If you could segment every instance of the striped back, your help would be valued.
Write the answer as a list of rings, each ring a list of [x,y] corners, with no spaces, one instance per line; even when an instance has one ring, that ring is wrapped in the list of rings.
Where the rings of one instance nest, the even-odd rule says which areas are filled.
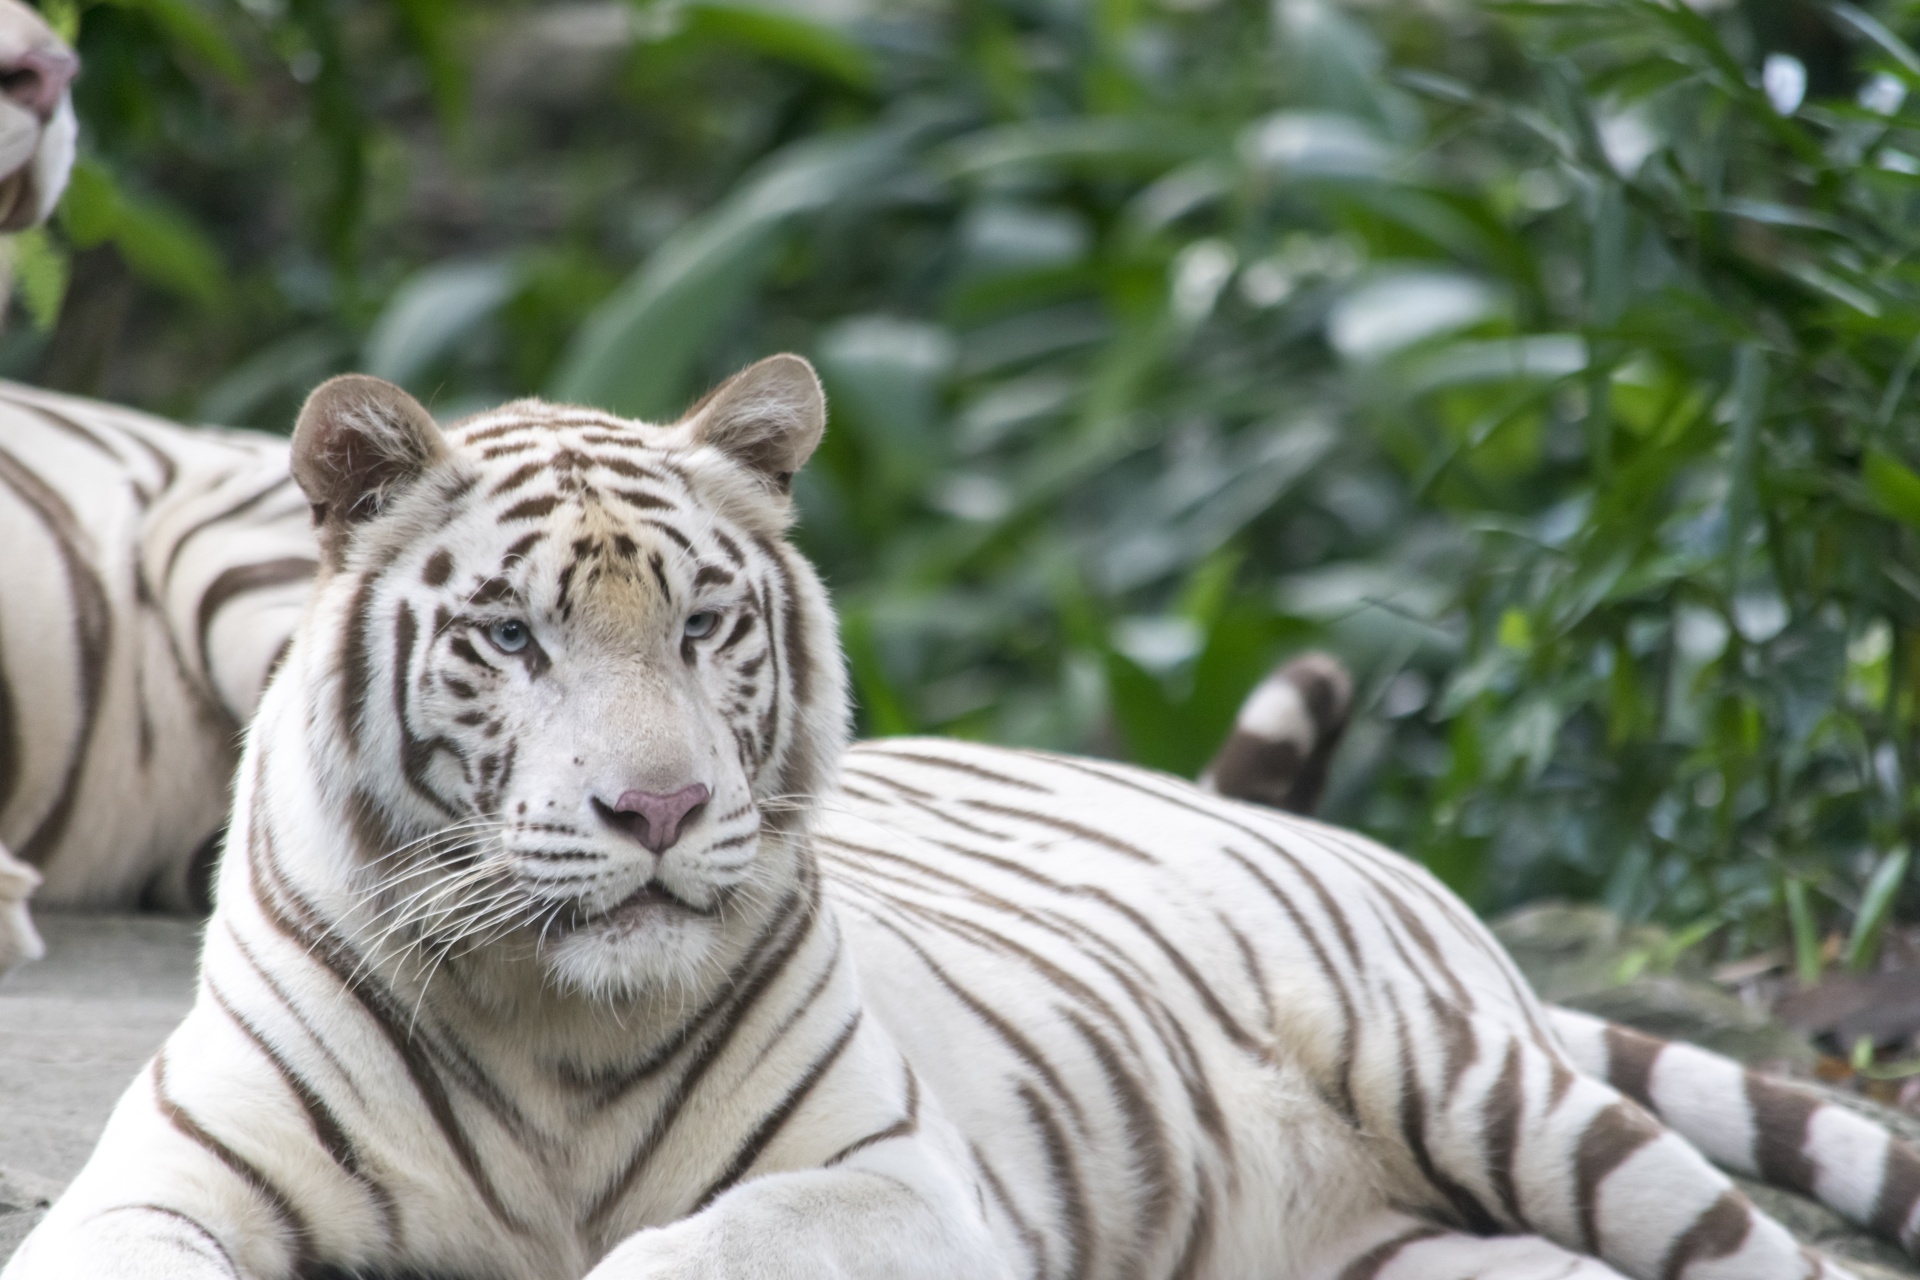
[[[306,502],[288,476],[286,440],[253,433],[184,428],[125,409],[8,384],[0,387],[0,532],[11,551],[0,577],[0,842],[44,875],[40,899],[52,903],[190,905],[190,857],[221,827],[241,729],[305,604],[316,563]]]

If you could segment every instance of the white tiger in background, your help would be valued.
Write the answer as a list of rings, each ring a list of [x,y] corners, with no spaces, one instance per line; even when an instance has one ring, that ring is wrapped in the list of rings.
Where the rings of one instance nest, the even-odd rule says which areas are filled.
[[[0,541],[9,553],[0,568],[0,971],[43,950],[25,904],[182,909],[205,901],[199,884],[225,815],[241,727],[250,719],[268,668],[300,616],[316,564],[305,501],[289,478],[286,440],[259,434],[183,428],[115,406],[0,383]],[[77,133],[69,90],[79,62],[34,10],[16,0],[0,0],[0,233],[44,222],[65,187]]]
[[[1696,1150],[1598,1077],[1629,1078],[1731,1163],[1798,1186],[1913,1248],[1920,1159],[1874,1125],[1710,1056],[1543,1010],[1471,913],[1417,866],[1359,837],[1121,765],[930,739],[846,746],[846,687],[825,590],[787,541],[789,481],[820,439],[825,405],[804,361],[778,356],[749,369],[670,427],[526,400],[441,430],[406,393],[370,378],[339,378],[314,393],[293,438],[293,468],[320,521],[318,591],[250,730],[194,1010],[121,1100],[92,1160],[5,1270],[4,1280],[423,1277],[469,1280],[1073,1277],[1153,1278],[1801,1280],[1845,1275],[1751,1206]]]
[[[0,969],[41,951],[25,902],[98,908],[205,909],[205,877],[226,811],[240,740],[272,664],[303,611],[316,565],[308,506],[288,472],[288,441],[263,434],[189,429],[106,404],[0,383],[0,541],[9,551],[0,571],[0,903]]]
[[[78,59],[33,8],[19,0],[0,0],[0,232],[13,232],[41,223],[49,216],[65,186],[76,154],[77,124],[68,88],[80,69]]]

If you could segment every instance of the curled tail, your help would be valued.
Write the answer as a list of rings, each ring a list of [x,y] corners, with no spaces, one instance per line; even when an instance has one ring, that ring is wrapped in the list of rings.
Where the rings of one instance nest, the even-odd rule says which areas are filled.
[[[1738,1062],[1688,1044],[1668,1042],[1572,1010],[1550,1009],[1551,1022],[1581,1069],[1601,1078],[1657,1115],[1660,1120],[1722,1167],[1813,1198],[1850,1221],[1895,1243],[1912,1256],[1920,1255],[1920,1152],[1877,1122],[1795,1084],[1745,1069]]]
[[[1307,653],[1274,668],[1241,705],[1232,733],[1198,780],[1201,785],[1224,796],[1302,814],[1311,814],[1322,796],[1331,759],[1348,724],[1352,705],[1353,682],[1341,662],[1325,653]]]

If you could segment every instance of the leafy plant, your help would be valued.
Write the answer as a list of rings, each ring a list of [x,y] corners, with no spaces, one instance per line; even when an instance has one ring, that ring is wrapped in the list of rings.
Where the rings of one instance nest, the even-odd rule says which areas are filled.
[[[834,401],[834,430],[801,481],[802,538],[833,581],[868,732],[935,731],[1118,754],[1182,773],[1197,770],[1271,660],[1308,643],[1332,647],[1362,675],[1362,711],[1329,802],[1332,814],[1410,850],[1486,908],[1545,892],[1597,897],[1733,950],[1787,938],[1817,967],[1829,929],[1850,921],[1849,960],[1867,965],[1903,896],[1920,813],[1920,419],[1908,390],[1920,360],[1914,6],[1638,0],[1348,8],[1329,0],[1189,0],[1070,6],[1023,0],[939,0],[851,12],[709,2],[573,5],[125,0],[77,8],[89,157],[64,224],[19,259],[32,313],[58,323],[14,326],[0,360],[35,377],[164,408],[279,428],[312,380],[351,365],[399,378],[443,412],[535,391],[661,416],[752,355],[790,347],[816,359]]]

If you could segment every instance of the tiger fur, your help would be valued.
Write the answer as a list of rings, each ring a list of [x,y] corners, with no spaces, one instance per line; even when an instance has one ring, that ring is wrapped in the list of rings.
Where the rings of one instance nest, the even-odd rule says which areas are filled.
[[[1331,762],[1350,720],[1353,696],[1352,681],[1344,666],[1329,654],[1307,653],[1275,667],[1243,701],[1227,740],[1197,780],[1204,790],[1274,808],[1310,815],[1316,810],[1327,783]]]
[[[64,188],[74,159],[77,126],[68,88],[78,69],[78,60],[35,10],[18,0],[0,0],[0,233],[18,231],[44,222]],[[19,959],[37,957],[42,947],[25,909],[25,899],[40,880],[33,868],[10,856],[0,843],[0,973]],[[0,737],[0,793],[17,766],[18,747],[8,737]],[[0,312],[11,289],[11,245],[0,244]]]
[[[805,362],[778,356],[740,374],[678,424],[654,427],[572,407],[520,402],[441,431],[404,392],[368,378],[337,379],[314,393],[295,433],[293,468],[319,519],[322,570],[314,599],[249,731],[194,1010],[122,1098],[91,1161],[4,1271],[4,1280],[226,1277],[983,1277],[1776,1280],[1846,1276],[1753,1208],[1701,1154],[1598,1076],[1616,1057],[1643,1065],[1660,1111],[1702,1105],[1736,1139],[1735,1108],[1694,1088],[1698,1063],[1618,1043],[1542,1008],[1472,914],[1417,866],[1360,837],[1121,765],[953,742],[902,739],[846,748],[846,687],[824,588],[786,542],[789,480],[820,439],[825,403]],[[1920,1159],[1876,1129],[1844,1126],[1821,1107],[1795,1132],[1747,1133],[1749,1154],[1913,1245]]]
[[[262,434],[185,428],[114,406],[0,382],[0,533],[11,550],[0,579],[0,895],[12,908],[0,924],[0,969],[40,950],[23,902],[37,883],[34,901],[55,906],[187,908],[205,903],[206,854],[226,814],[239,740],[272,664],[303,610],[316,563],[308,506],[288,472],[288,441]]]

